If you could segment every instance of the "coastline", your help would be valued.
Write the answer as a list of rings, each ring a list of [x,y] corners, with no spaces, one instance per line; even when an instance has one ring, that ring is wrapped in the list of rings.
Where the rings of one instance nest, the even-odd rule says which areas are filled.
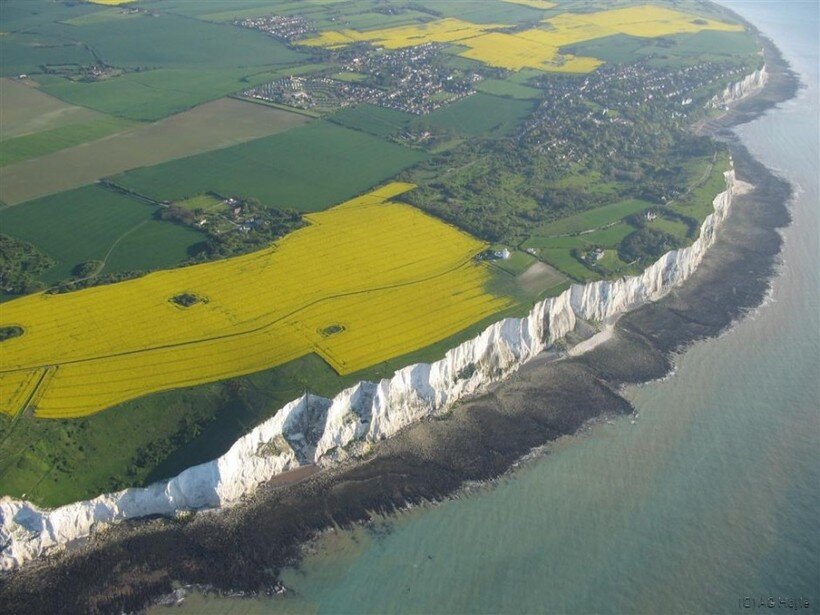
[[[493,324],[476,337],[448,351],[443,359],[435,363],[410,365],[378,383],[362,381],[330,400],[308,393],[282,407],[275,416],[239,439],[226,454],[212,461],[188,469],[173,478],[142,488],[130,488],[52,509],[42,509],[24,501],[0,497],[0,570],[16,570],[30,561],[67,547],[112,523],[158,515],[171,517],[204,510],[217,510],[236,505],[263,486],[290,481],[287,475],[306,468],[331,467],[340,462],[355,461],[368,454],[378,442],[394,436],[414,423],[442,415],[459,402],[488,392],[557,344],[573,344],[567,356],[580,356],[611,337],[613,323],[623,314],[647,302],[658,300],[690,277],[714,242],[731,208],[734,197],[748,192],[753,186],[736,179],[733,165],[724,175],[727,188],[713,199],[713,212],[704,219],[698,238],[688,247],[669,251],[638,275],[572,286],[560,295],[537,303],[525,318],[508,318]],[[740,100],[757,92],[765,83],[765,67],[726,90],[724,96]],[[596,329],[590,323],[602,323],[604,330],[582,339]],[[756,82],[752,88],[744,87],[748,81]]]
[[[650,304],[621,318],[610,339],[583,356],[521,370],[491,394],[456,408],[446,420],[422,423],[379,445],[376,455],[365,461],[291,486],[261,493],[245,506],[217,515],[205,515],[189,523],[166,521],[121,526],[94,538],[88,548],[23,570],[21,579],[46,581],[48,576],[65,591],[65,581],[56,582],[58,568],[72,571],[72,579],[86,579],[90,570],[107,570],[107,582],[117,585],[110,564],[113,553],[136,550],[131,562],[151,562],[158,574],[133,576],[134,586],[105,604],[110,608],[139,604],[144,597],[169,585],[171,579],[195,579],[218,587],[241,586],[257,591],[268,583],[261,564],[281,565],[296,541],[333,522],[346,523],[366,518],[368,509],[389,510],[404,503],[444,497],[467,480],[483,480],[497,476],[529,449],[573,430],[601,412],[614,413],[630,412],[629,406],[615,392],[621,383],[642,381],[664,375],[671,365],[671,356],[692,341],[718,333],[765,294],[779,242],[763,233],[758,244],[745,237],[734,246],[722,236],[754,231],[734,222],[747,213],[734,211],[718,242],[726,253],[711,251],[691,281],[657,304]],[[753,206],[787,196],[786,189],[756,165],[736,142],[731,144],[740,176],[755,178],[756,190],[743,200]],[[728,120],[721,120],[710,130],[720,130],[754,117],[768,106],[757,97],[743,104],[751,109],[733,110]],[[719,276],[737,262],[758,267],[759,274],[748,280]],[[754,221],[772,230],[788,221],[783,206],[781,216],[770,210]],[[243,562],[227,561],[216,567],[213,559],[229,549],[240,549]],[[11,583],[0,589],[4,609],[23,593],[11,589]],[[260,533],[271,538],[267,546],[253,545]],[[166,542],[170,544],[151,548],[148,542]],[[90,586],[102,595],[105,584]]]

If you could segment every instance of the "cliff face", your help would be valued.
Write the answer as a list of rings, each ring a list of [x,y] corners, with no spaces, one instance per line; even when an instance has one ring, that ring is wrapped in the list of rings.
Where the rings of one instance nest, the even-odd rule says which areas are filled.
[[[768,78],[768,75],[765,64],[762,68],[748,75],[740,81],[726,87],[723,92],[713,97],[708,106],[715,107],[723,107],[737,102],[751,95],[764,87]]]
[[[7,497],[0,498],[0,570],[8,570],[90,534],[97,527],[124,519],[232,505],[278,474],[308,464],[329,465],[365,452],[372,443],[390,436],[414,422],[441,413],[463,397],[481,392],[554,344],[575,327],[576,318],[606,322],[643,303],[657,299],[688,278],[697,267],[729,211],[734,196],[747,188],[735,179],[734,170],[725,174],[727,188],[713,200],[714,212],[703,221],[699,238],[689,247],[667,253],[638,276],[573,286],[561,295],[539,302],[525,318],[509,318],[489,326],[478,336],[447,352],[443,359],[431,364],[414,364],[377,383],[363,381],[330,399],[308,394],[284,406],[276,415],[239,439],[223,457],[188,469],[172,479],[143,488],[132,488],[50,510],[41,509],[28,502]],[[732,96],[746,97],[751,86],[733,87]],[[766,78],[749,76],[742,83],[754,83]]]

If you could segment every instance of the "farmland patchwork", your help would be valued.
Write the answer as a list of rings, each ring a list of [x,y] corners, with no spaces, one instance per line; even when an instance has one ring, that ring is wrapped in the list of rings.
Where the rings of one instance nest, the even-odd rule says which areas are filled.
[[[490,294],[485,289],[491,274],[486,265],[473,259],[484,243],[411,207],[390,200],[414,187],[410,184],[392,183],[327,211],[306,216],[310,224],[263,251],[222,261],[155,273],[131,281],[64,294],[35,294],[4,304],[2,325],[22,326],[24,335],[4,341],[0,361],[0,411],[11,415],[31,407],[40,418],[80,417],[152,392],[220,380],[269,368],[312,352],[320,354],[339,374],[347,374],[429,345],[511,305],[511,299]]]
[[[366,31],[346,30],[322,32],[318,37],[304,41],[306,45],[339,48],[351,43],[365,41],[390,49],[397,49],[430,42],[455,43],[468,48],[458,55],[492,66],[516,71],[526,68],[555,72],[589,73],[602,64],[600,60],[590,57],[579,57],[559,52],[562,47],[619,34],[650,38],[682,33],[692,33],[705,30],[740,31],[743,27],[651,5],[643,5],[625,8],[591,13],[564,13],[544,20],[541,27],[519,31],[510,31],[510,27],[496,24],[474,24],[456,19],[448,18],[420,25]],[[549,3],[524,2],[519,3],[546,9]]]

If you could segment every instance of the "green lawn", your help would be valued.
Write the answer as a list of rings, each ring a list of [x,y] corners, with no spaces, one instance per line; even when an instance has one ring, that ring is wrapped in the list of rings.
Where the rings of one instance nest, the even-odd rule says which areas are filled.
[[[533,102],[500,97],[482,93],[477,93],[433,112],[418,121],[439,129],[447,129],[464,136],[495,135],[507,135],[513,132],[517,126],[533,109]]]
[[[320,210],[353,197],[389,179],[405,168],[422,159],[423,154],[386,141],[360,131],[350,130],[326,121],[316,121],[288,132],[215,151],[125,173],[114,178],[116,183],[128,189],[162,200],[176,201],[212,191],[224,196],[255,197],[265,205],[309,211]]]
[[[221,209],[227,209],[222,199],[210,194],[202,194],[191,198],[176,202],[175,204],[191,211],[200,210],[207,212],[209,212]]]
[[[188,250],[204,239],[203,235],[172,223],[152,221],[156,208],[98,186],[88,186],[0,210],[0,228],[7,234],[31,243],[54,259],[57,263],[40,277],[49,285],[68,278],[75,266],[89,260],[103,260],[112,247],[111,259],[104,269],[104,273],[172,266],[188,258]]]

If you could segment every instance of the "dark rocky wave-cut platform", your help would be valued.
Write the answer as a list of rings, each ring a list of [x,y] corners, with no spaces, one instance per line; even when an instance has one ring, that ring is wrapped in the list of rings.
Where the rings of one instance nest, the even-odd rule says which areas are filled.
[[[753,192],[736,198],[717,241],[690,280],[657,303],[646,305],[620,318],[612,337],[586,354],[556,361],[535,361],[487,395],[460,405],[445,417],[412,426],[393,439],[380,443],[371,457],[358,463],[304,475],[289,483],[281,480],[261,490],[249,502],[216,514],[201,514],[189,520],[156,519],[120,524],[67,553],[31,565],[0,579],[0,613],[122,612],[140,609],[173,589],[175,583],[198,584],[221,590],[264,592],[275,586],[278,569],[297,560],[300,546],[327,527],[367,521],[374,512],[389,512],[409,504],[444,499],[469,482],[497,478],[530,451],[566,434],[572,434],[595,417],[631,413],[632,407],[617,393],[623,384],[649,381],[670,373],[675,355],[696,341],[717,335],[764,300],[776,268],[782,240],[777,230],[788,224],[790,187],[750,156],[729,129],[796,95],[798,81],[773,45],[764,40],[769,79],[764,90],[698,130],[729,143],[738,179],[754,184]]]

